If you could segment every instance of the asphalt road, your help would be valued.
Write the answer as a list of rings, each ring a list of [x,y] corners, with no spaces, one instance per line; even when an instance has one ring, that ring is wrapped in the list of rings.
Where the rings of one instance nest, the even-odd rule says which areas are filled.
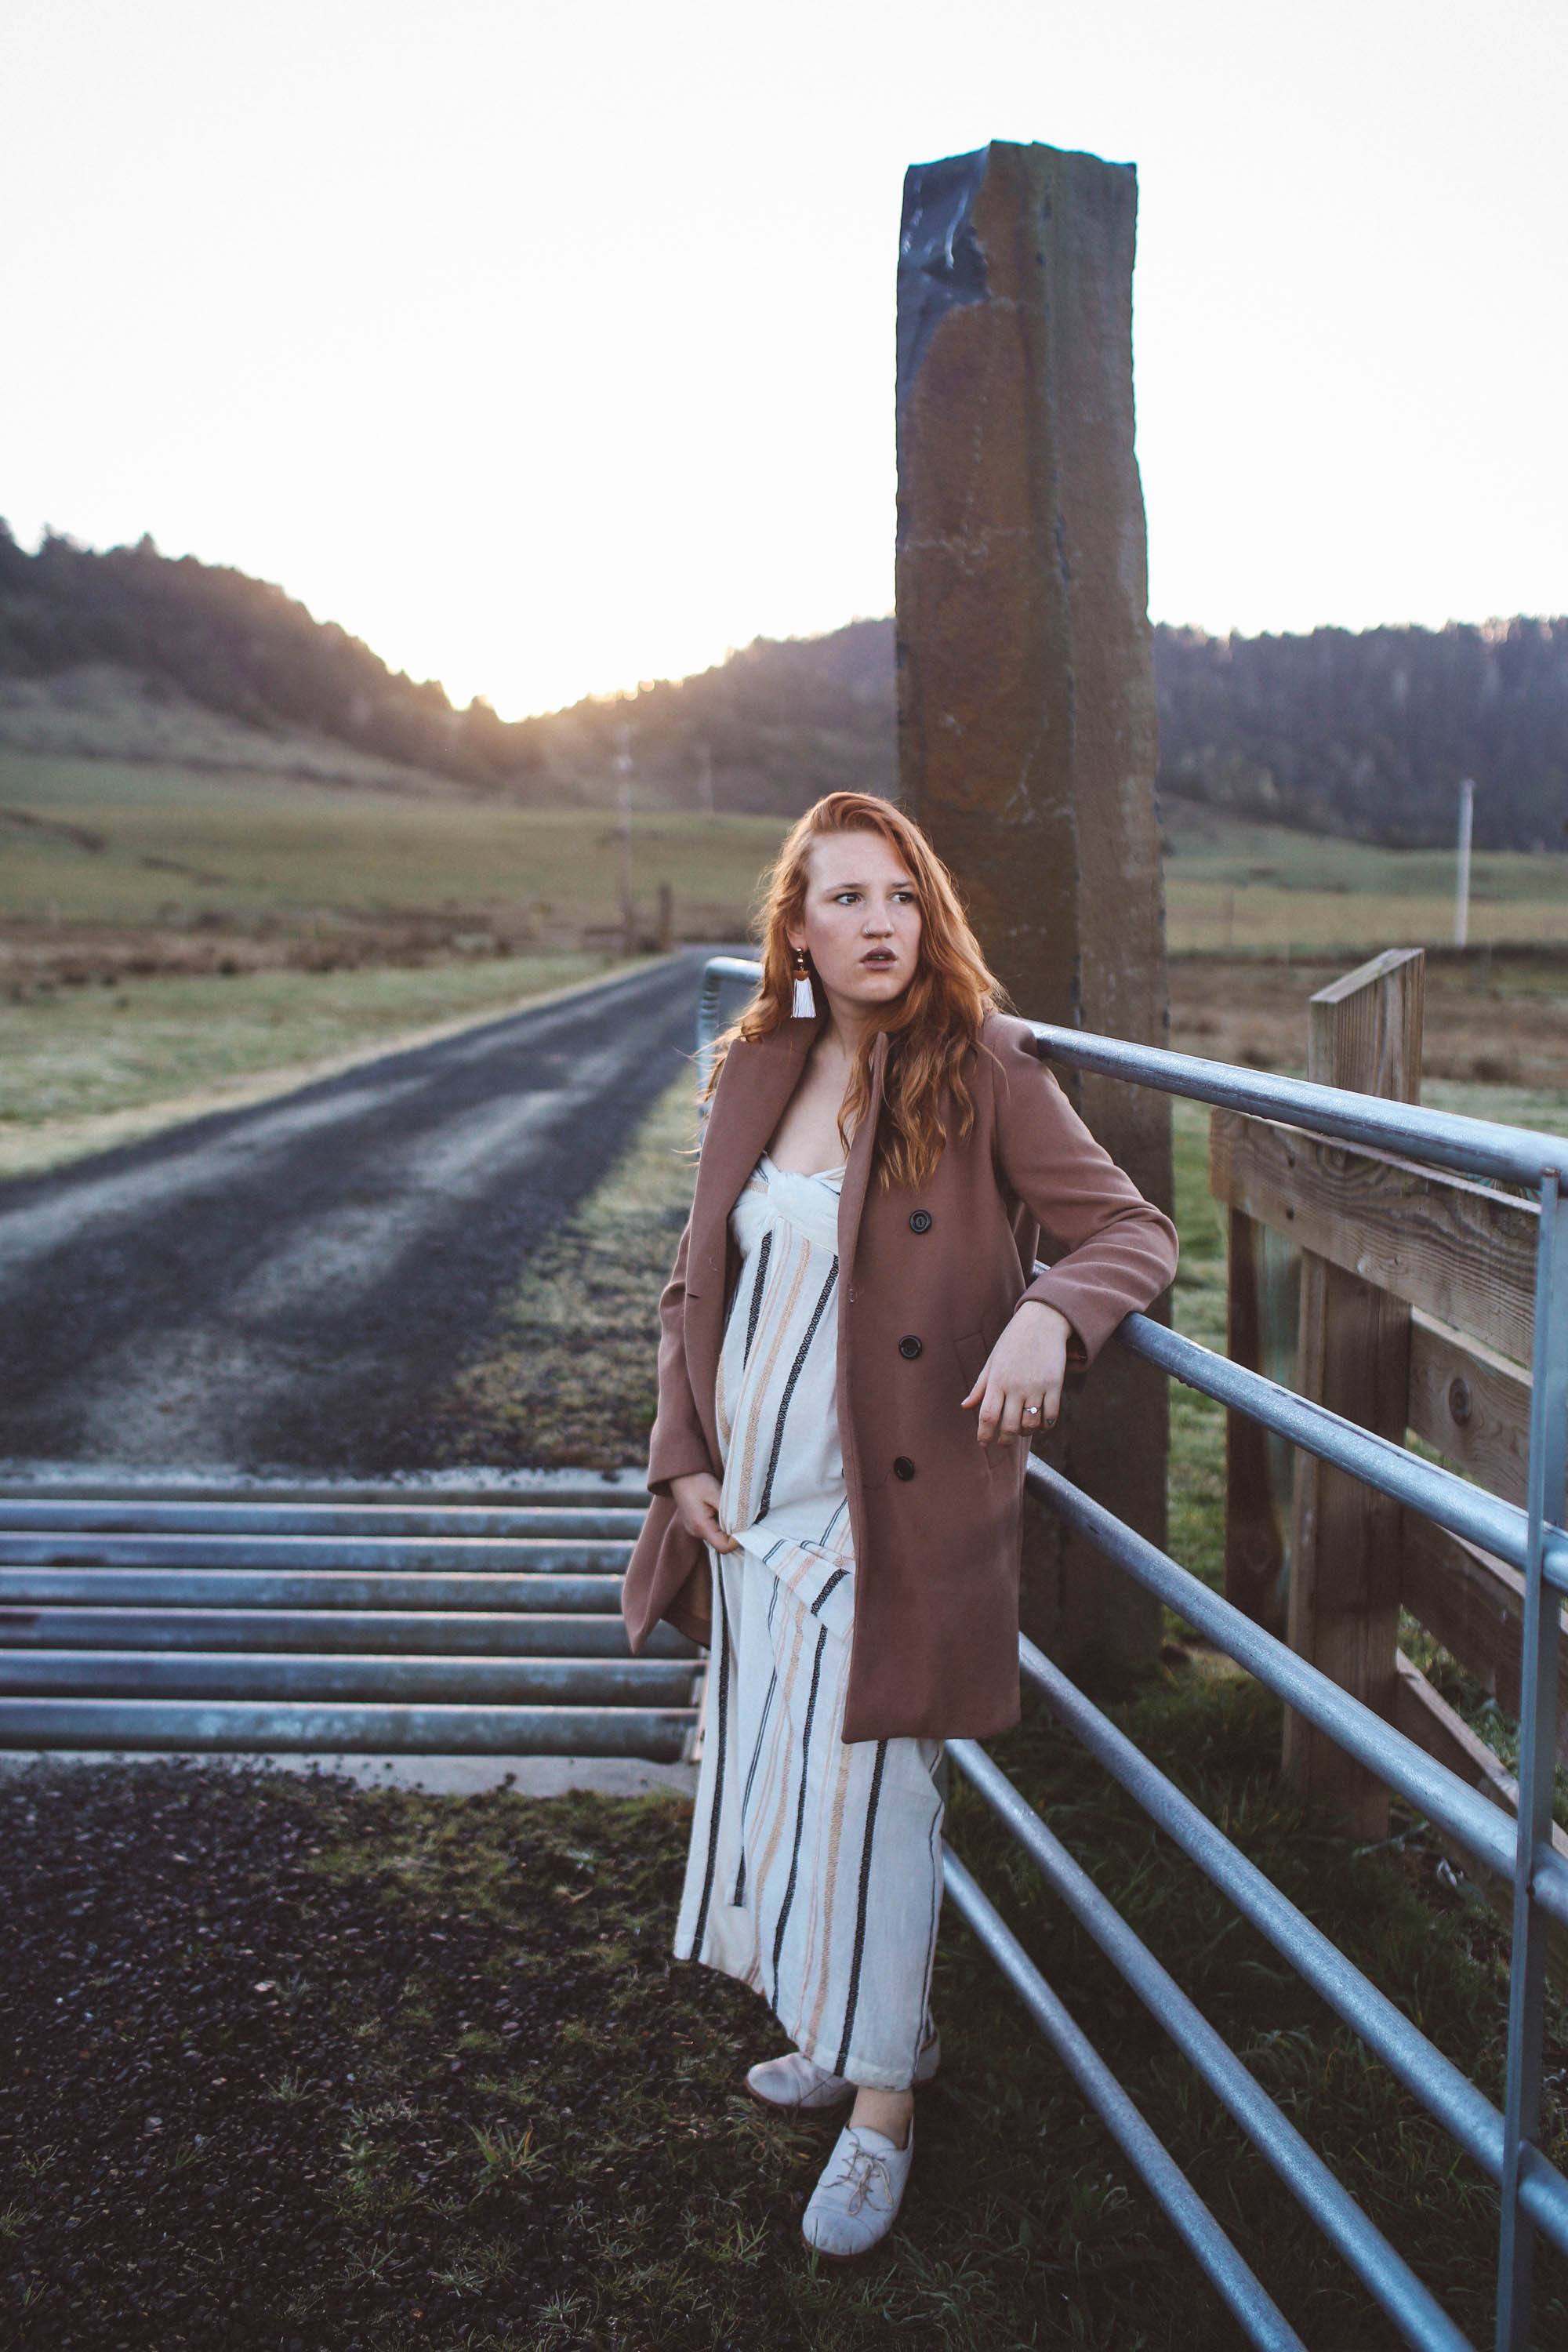
[[[0,1184],[0,1468],[56,1463],[198,1471],[379,1473],[427,1466],[424,1406],[478,1347],[531,1252],[601,1177],[692,1047],[700,954],[568,1000],[495,1020],[440,1041],[377,1059],[258,1105],[209,1116],[50,1173]]]

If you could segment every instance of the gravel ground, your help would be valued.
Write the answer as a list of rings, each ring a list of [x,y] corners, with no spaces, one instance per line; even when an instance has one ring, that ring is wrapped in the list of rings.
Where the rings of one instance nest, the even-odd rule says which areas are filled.
[[[542,2309],[570,2286],[586,2247],[573,2204],[592,2175],[595,2120],[619,2095],[586,2021],[605,2016],[607,1971],[619,1979],[621,2042],[662,2029],[663,1928],[679,1844],[672,1804],[647,1800],[673,1827],[636,1875],[650,1913],[608,1945],[589,1835],[617,1828],[614,1801],[530,1801],[502,1790],[461,1801],[359,1789],[333,1777],[212,1770],[184,1759],[170,1764],[31,1769],[0,1790],[8,1999],[0,2149],[0,2343],[58,2352],[169,2352],[226,2341],[302,2352],[479,2342],[481,2318],[497,2343],[565,2343]],[[622,2192],[635,2189],[635,2164],[624,2144],[616,2157]],[[552,2095],[533,2095],[548,2066]]]
[[[798,2217],[838,2128],[833,2114],[792,2124],[744,2095],[743,2068],[784,2042],[764,2003],[741,1984],[669,1956],[690,1808],[676,1795],[525,1797],[505,1787],[462,1798],[190,1759],[35,1766],[0,1780],[0,1906],[6,1969],[0,2027],[0,2348],[4,2352],[1236,2352],[1236,2326],[961,1921],[945,1916],[932,1992],[943,2063],[917,2103],[918,2155],[899,2223],[869,2264],[838,2272],[802,2246]],[[992,1752],[1478,2345],[1488,2339],[1498,2200],[1436,2127],[1204,1880],[1157,1853],[1147,1820],[1037,1708]],[[1279,1710],[1244,1679],[1187,1665],[1110,1705],[1123,1727],[1494,2098],[1500,2088],[1507,1936],[1404,1816],[1394,1853],[1363,1854],[1309,1829],[1276,1787]],[[1398,2337],[1016,1850],[980,1798],[957,1784],[949,1828],[955,1845],[1307,2341],[1332,2352],[1398,2352]],[[1568,2278],[1539,2251],[1536,2346],[1568,2342]],[[1563,2161],[1567,2040],[1553,2003],[1545,2147]]]

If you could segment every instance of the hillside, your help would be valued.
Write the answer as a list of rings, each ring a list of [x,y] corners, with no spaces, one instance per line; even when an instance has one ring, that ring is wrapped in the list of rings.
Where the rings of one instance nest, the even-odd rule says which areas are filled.
[[[700,675],[508,724],[479,697],[459,711],[437,681],[416,682],[335,624],[321,624],[279,588],[229,568],[162,557],[150,540],[99,553],[55,533],[29,556],[0,520],[0,742],[94,757],[178,759],[186,736],[205,744],[190,760],[289,772],[391,785],[442,778],[537,807],[603,804],[616,793],[619,751],[630,752],[637,805],[790,816],[829,788],[896,789],[893,625],[867,618],[816,639],[756,641]],[[1568,845],[1568,618],[1224,638],[1160,625],[1153,632],[1164,793],[1239,814],[1383,845],[1436,846],[1451,840],[1458,778],[1477,779],[1476,839],[1482,846],[1529,851]],[[245,740],[271,747],[247,761]]]
[[[1156,627],[1153,654],[1160,708],[1162,789],[1244,813],[1372,843],[1422,847],[1452,842],[1459,779],[1476,780],[1476,841],[1494,848],[1568,848],[1568,618],[1415,628],[1318,629],[1307,635],[1211,638],[1199,631]]]

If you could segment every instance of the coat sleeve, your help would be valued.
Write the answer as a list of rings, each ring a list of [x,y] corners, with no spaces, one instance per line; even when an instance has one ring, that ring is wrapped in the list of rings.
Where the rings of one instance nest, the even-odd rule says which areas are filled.
[[[684,1344],[686,1279],[690,1234],[689,1217],[679,1244],[672,1272],[659,1299],[660,1336],[658,1353],[658,1402],[650,1443],[647,1485],[651,1495],[668,1497],[671,1480],[696,1471],[712,1471],[707,1442],[690,1383]]]
[[[1144,1198],[1074,1110],[1023,1024],[998,1024],[985,1037],[995,1063],[996,1145],[1002,1173],[1041,1227],[1066,1249],[1056,1265],[1029,1282],[1017,1304],[1036,1299],[1055,1307],[1071,1322],[1080,1345],[1069,1348],[1069,1361],[1090,1364],[1126,1313],[1146,1309],[1173,1279],[1179,1252],[1175,1229],[1169,1217]]]

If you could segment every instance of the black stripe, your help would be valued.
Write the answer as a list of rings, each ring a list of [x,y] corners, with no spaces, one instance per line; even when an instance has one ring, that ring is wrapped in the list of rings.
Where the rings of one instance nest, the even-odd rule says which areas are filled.
[[[778,1682],[778,1675],[776,1665],[771,1676],[759,1722],[757,1737],[742,1797],[741,1818],[742,1825],[759,1759],[768,1716]]]
[[[813,1339],[826,1310],[837,1279],[838,1260],[835,1255],[821,1294],[791,1369],[782,1398],[757,1518],[765,1518],[770,1507],[772,1486],[777,1465],[790,1402]]]
[[[828,1544],[840,1518],[847,1508],[847,1496],[837,1507],[826,1528],[818,1539],[819,1547],[826,1548]]]
[[[811,1613],[817,1613],[838,1582],[847,1575],[847,1570],[840,1568],[834,1571],[811,1606]]]
[[[758,1323],[767,1267],[771,1253],[773,1232],[771,1226],[763,1236],[759,1249],[757,1266],[750,1307],[748,1327],[742,1356],[742,1367],[747,1362]]]
[[[885,1738],[879,1740],[868,1799],[858,1891],[858,1913],[843,2039],[834,2071],[842,2075],[847,2065],[858,2000],[864,1945],[874,1825],[888,1742]]]
[[[697,1921],[689,1958],[700,1955],[715,1872],[723,1786],[730,1645],[721,1570],[710,1563],[712,1586],[720,1622],[721,1645],[718,1698],[717,1749],[713,1780],[708,1856]]]
[[[776,1664],[772,1674],[759,1720],[755,1743],[743,1790],[739,1813],[738,1834],[743,1840],[746,1811],[760,1756],[765,1727],[778,1680]],[[731,1901],[737,1906],[742,1900],[746,1870],[746,1858],[743,1847]]]
[[[811,1733],[823,1655],[827,1637],[825,1626],[819,1632],[802,1740],[800,1780],[795,1828],[789,1874],[777,1924],[773,1954],[773,2004],[776,2011],[779,1996],[780,1958],[786,1924],[796,1883],[806,1791]]]

